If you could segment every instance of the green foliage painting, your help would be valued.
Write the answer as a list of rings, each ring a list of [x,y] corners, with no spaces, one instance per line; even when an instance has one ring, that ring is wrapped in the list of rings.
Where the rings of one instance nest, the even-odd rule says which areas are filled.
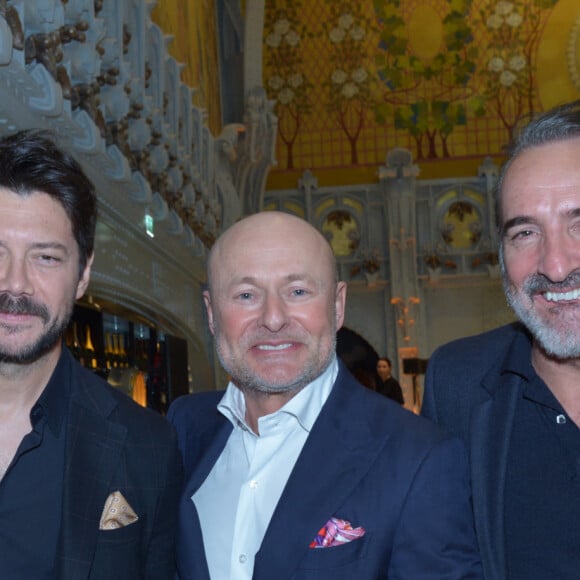
[[[385,155],[390,145],[409,148],[418,161],[449,159],[464,156],[500,153],[520,120],[540,108],[536,67],[544,30],[558,0],[362,0],[356,3],[343,0],[265,0],[266,16],[264,28],[264,83],[279,119],[279,151],[284,150],[285,169],[298,168],[307,158],[309,168],[320,166],[353,166],[376,161],[377,155]],[[296,163],[296,150],[303,160]],[[368,151],[378,151],[373,158]]]

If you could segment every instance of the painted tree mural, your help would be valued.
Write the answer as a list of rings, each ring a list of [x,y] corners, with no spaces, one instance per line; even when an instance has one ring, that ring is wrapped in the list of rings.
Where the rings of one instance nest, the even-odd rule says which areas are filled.
[[[301,43],[307,32],[299,17],[302,7],[302,2],[298,0],[290,2],[271,0],[266,2],[265,43],[267,49],[265,54],[266,68],[270,75],[265,81],[268,96],[276,101],[275,110],[279,120],[279,137],[285,146],[287,155],[286,166],[290,169],[294,167],[293,149],[304,115],[310,114],[311,106],[309,94],[313,85],[308,79],[304,71]]]
[[[483,53],[484,59],[481,65],[480,76],[483,82],[483,94],[489,107],[497,114],[508,133],[508,140],[512,135],[513,131],[518,122],[524,115],[531,114],[536,110],[534,69],[535,57],[542,31],[550,12],[558,0],[501,0],[483,5],[479,12],[479,17],[476,23],[484,31],[483,45],[488,47]]]
[[[362,0],[356,3],[342,0],[265,0],[264,52],[264,83],[279,119],[278,154],[280,161],[277,171],[356,166],[361,170],[383,162],[385,152],[394,146],[412,149],[416,160],[428,162],[447,159],[466,160],[481,156],[501,154],[519,120],[559,99],[574,98],[574,86],[580,89],[580,67],[576,66],[580,34],[580,16],[574,0],[533,0]],[[560,83],[568,91],[559,96]],[[561,58],[553,51],[562,51]]]
[[[358,164],[357,142],[374,103],[371,91],[373,80],[373,74],[369,69],[369,57],[365,45],[368,41],[369,34],[377,30],[372,20],[363,13],[360,3],[346,2],[329,3],[330,19],[322,24],[328,41],[330,72],[323,86],[328,99],[327,109],[334,117],[350,143],[351,164]]]
[[[432,44],[423,42],[418,36],[421,31],[413,26],[414,12],[404,18],[400,0],[386,2],[375,0],[374,6],[381,28],[380,53],[377,57],[377,72],[384,86],[383,103],[378,103],[375,109],[378,121],[383,123],[394,117],[395,128],[407,130],[415,140],[417,160],[451,156],[448,146],[448,139],[456,126],[466,124],[468,114],[481,115],[484,111],[482,98],[476,92],[470,83],[476,69],[477,48],[473,44],[474,37],[467,17],[471,8],[471,0],[455,0],[417,6],[416,11],[422,10],[419,22],[431,19],[434,31]]]

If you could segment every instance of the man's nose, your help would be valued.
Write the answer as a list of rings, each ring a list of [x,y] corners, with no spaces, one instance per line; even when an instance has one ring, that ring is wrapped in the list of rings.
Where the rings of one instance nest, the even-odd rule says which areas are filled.
[[[572,237],[565,232],[552,233],[544,235],[542,242],[541,250],[538,267],[538,272],[553,282],[560,282],[564,280],[573,272],[580,268],[580,241]]]
[[[282,298],[275,294],[268,294],[265,299],[261,319],[261,324],[272,332],[276,332],[282,329],[287,322],[287,306]]]
[[[13,295],[28,294],[32,294],[32,284],[26,260],[18,259],[15,257],[5,257],[0,260],[0,292],[7,292]]]

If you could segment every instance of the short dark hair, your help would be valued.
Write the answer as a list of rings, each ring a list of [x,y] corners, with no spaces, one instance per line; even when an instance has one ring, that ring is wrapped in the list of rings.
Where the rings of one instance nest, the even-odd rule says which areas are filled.
[[[516,133],[512,141],[506,150],[507,159],[503,165],[494,189],[494,196],[496,225],[501,236],[501,194],[505,177],[514,160],[525,151],[533,147],[580,137],[580,99],[553,108],[533,118]]]
[[[94,185],[85,174],[80,165],[71,155],[57,146],[55,138],[49,131],[39,130],[25,130],[0,138],[0,186],[10,190],[19,195],[29,195],[35,192],[45,193],[61,204],[70,221],[73,234],[79,249],[79,271],[82,272],[94,251],[94,243],[97,214],[97,199]]]
[[[379,361],[383,361],[387,362],[388,366],[392,368],[392,364],[390,359],[388,357],[384,356],[378,358],[377,362]]]

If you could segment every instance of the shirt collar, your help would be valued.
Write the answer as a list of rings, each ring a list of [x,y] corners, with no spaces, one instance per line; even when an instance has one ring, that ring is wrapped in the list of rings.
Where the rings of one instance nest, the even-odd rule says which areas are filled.
[[[511,345],[504,360],[502,368],[502,373],[512,373],[521,376],[526,382],[522,394],[523,397],[548,407],[558,410],[563,409],[553,394],[536,372],[532,364],[531,355],[533,340],[529,332],[525,328],[524,331],[519,333]]]
[[[31,410],[30,417],[33,424],[38,421],[40,417],[45,416],[49,427],[55,436],[59,436],[67,410],[70,392],[70,382],[71,378],[70,367],[71,362],[69,357],[65,356],[65,349],[63,348],[58,362],[45,388],[41,394],[38,400]]]
[[[270,417],[282,413],[293,416],[307,433],[311,430],[334,385],[338,372],[338,363],[335,355],[323,373],[302,389],[277,411],[266,417]],[[223,396],[218,405],[218,410],[235,426],[250,430],[245,420],[245,400],[242,391],[230,382]]]
[[[529,382],[537,376],[531,361],[532,338],[527,329],[522,328],[522,331],[518,333],[509,348],[503,362],[501,369],[501,374],[508,373],[517,374]]]

